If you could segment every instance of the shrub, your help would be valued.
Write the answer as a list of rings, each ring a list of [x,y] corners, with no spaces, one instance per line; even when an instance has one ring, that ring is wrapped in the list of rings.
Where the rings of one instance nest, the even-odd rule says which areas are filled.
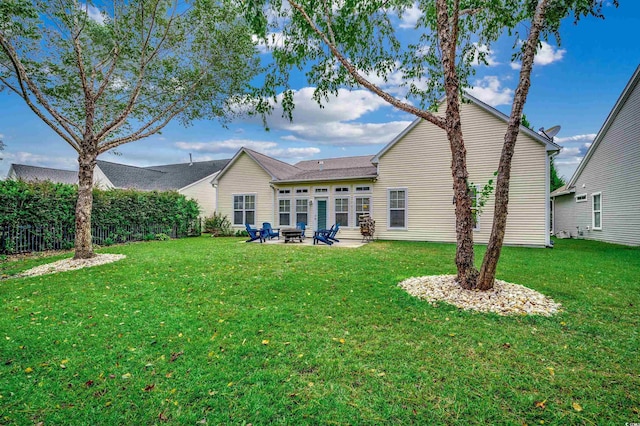
[[[163,233],[159,233],[155,235],[155,239],[159,241],[166,241],[171,239],[169,235]]]
[[[247,231],[245,230],[237,230],[235,234],[236,237],[248,237],[249,235]]]
[[[6,180],[0,182],[0,227],[5,232],[0,240],[0,252],[8,253],[43,250],[73,247],[75,220],[75,207],[77,196],[77,187],[73,185],[44,182],[30,182]],[[94,189],[92,217],[93,232],[96,243],[104,244],[107,237],[112,243],[143,239],[155,239],[158,233],[176,236],[189,236],[200,235],[199,208],[197,203],[174,191],[148,192],[115,189],[107,190]],[[19,242],[28,240],[28,244]]]
[[[210,233],[214,236],[233,236],[233,231],[231,225],[231,223],[226,215],[223,216],[221,213],[214,212],[213,216],[205,218],[204,225],[204,232]]]

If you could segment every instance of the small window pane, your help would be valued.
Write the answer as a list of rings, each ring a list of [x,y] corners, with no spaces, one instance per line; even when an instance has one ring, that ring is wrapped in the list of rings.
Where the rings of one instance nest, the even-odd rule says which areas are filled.
[[[255,225],[255,212],[253,211],[246,211],[245,216],[246,223],[248,223],[252,225]]]
[[[234,211],[234,224],[238,225],[243,224],[243,212],[241,211]]]
[[[390,213],[390,226],[393,227],[403,228],[405,227],[404,218],[404,210],[391,210]]]

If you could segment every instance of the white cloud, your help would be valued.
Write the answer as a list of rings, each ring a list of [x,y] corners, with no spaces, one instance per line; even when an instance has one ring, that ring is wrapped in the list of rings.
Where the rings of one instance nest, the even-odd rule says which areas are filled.
[[[593,140],[594,140],[596,136],[596,133],[577,135],[566,137],[558,137],[554,138],[554,142],[555,142],[561,145],[568,143],[572,143],[576,142],[583,143],[590,145]]]
[[[476,80],[474,87],[467,89],[468,93],[486,103],[492,106],[507,105],[512,102],[514,91],[507,87],[503,88],[497,76],[487,76],[480,80]]]
[[[105,17],[102,14],[100,10],[96,7],[92,5],[84,3],[80,3],[78,6],[82,11],[86,11],[88,17],[92,20],[96,22],[101,25],[104,24]]]
[[[422,12],[416,3],[414,3],[411,8],[405,9],[401,14],[399,28],[411,29],[415,28],[419,19],[422,15]]]
[[[566,51],[565,49],[561,49],[553,46],[544,41],[541,41],[541,45],[538,50],[534,58],[534,64],[541,66],[548,65],[554,62],[560,61],[563,58]]]
[[[512,62],[510,64],[511,69],[515,70],[519,70],[521,69],[521,65],[520,63]]]
[[[77,159],[71,156],[67,157],[38,154],[23,151],[13,152],[3,152],[4,161],[8,164],[12,163],[29,165],[70,170],[78,169]]]
[[[268,53],[277,48],[283,48],[285,44],[285,39],[284,35],[280,32],[274,32],[266,34],[266,39],[260,39],[255,35],[252,36],[254,43],[257,43],[258,51],[263,54]]]
[[[370,73],[361,73],[368,81],[389,93],[401,99],[406,97],[412,85],[421,90],[426,90],[428,83],[428,79],[410,78],[405,78],[404,73],[400,68],[399,70],[400,63],[395,63],[395,70],[385,76],[378,75],[375,71]],[[429,47],[424,47],[425,51],[425,55],[428,51]]]
[[[320,148],[312,147],[289,147],[287,148],[279,147],[277,143],[265,141],[256,141],[248,139],[229,139],[231,140],[206,142],[176,142],[174,145],[178,148],[187,151],[194,151],[203,154],[218,154],[222,153],[229,154],[233,154],[238,151],[242,146],[270,156],[286,159],[305,159],[313,157],[321,152]]]
[[[3,139],[4,138],[4,134],[0,133],[0,139]]]
[[[295,108],[293,112],[293,122],[282,117],[283,110],[280,103],[276,104],[273,113],[268,119],[268,124],[271,129],[285,132],[281,139],[291,141],[303,141],[315,145],[350,146],[380,144],[387,143],[411,123],[401,120],[379,123],[363,122],[363,117],[367,114],[378,111],[383,108],[390,108],[386,101],[366,90],[355,90],[339,89],[337,97],[330,94],[328,102],[324,102],[325,107],[321,109],[312,97],[315,88],[307,87],[294,92],[294,98]]]
[[[494,66],[499,65],[494,55],[492,50],[486,45],[482,45],[475,42],[473,44],[475,50],[473,53],[473,58],[471,64],[473,66],[485,65],[484,62],[480,62],[480,55],[483,54],[484,56],[484,61],[486,61],[486,65],[490,67]]]
[[[555,158],[554,163],[557,167],[559,174],[565,177],[571,177],[586,153],[592,142],[596,136],[595,132],[590,134],[583,134],[564,137],[558,137],[554,138],[554,143],[555,142],[563,147],[559,154]]]

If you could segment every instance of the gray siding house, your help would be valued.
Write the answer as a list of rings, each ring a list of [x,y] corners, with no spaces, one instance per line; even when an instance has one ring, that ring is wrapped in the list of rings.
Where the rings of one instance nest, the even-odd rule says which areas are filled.
[[[640,65],[634,73],[576,171],[566,186],[558,189],[551,194],[553,202],[553,232],[558,236],[568,236],[636,246],[640,244],[640,165]]]

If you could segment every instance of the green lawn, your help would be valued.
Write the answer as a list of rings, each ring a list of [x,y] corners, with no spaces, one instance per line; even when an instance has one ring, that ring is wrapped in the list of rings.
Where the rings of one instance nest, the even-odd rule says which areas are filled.
[[[554,317],[506,317],[462,311],[444,303],[435,307],[409,296],[395,285],[407,277],[455,272],[453,245],[423,243],[379,242],[357,249],[244,244],[239,239],[199,238],[108,247],[105,252],[126,254],[128,259],[102,266],[53,275],[0,281],[0,424],[201,424],[297,424],[619,424],[640,421],[640,282],[640,249],[583,241],[559,240],[554,249],[504,248],[498,278],[531,287],[563,304],[564,312]],[[1,274],[12,274],[53,259],[39,258],[0,264]]]

